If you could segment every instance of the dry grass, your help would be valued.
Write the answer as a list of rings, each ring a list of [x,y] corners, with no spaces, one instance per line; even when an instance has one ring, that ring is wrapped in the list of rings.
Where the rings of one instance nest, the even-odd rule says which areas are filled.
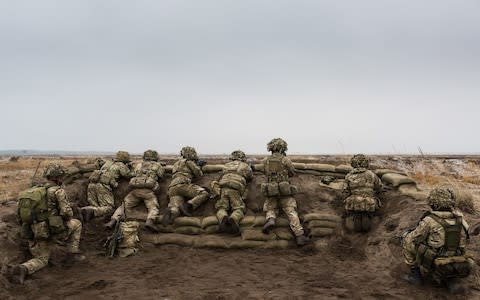
[[[445,178],[441,176],[433,175],[429,173],[418,172],[412,176],[414,180],[418,183],[427,185],[432,186],[437,185],[441,183],[446,181],[446,179]]]
[[[480,185],[480,176],[465,176],[461,178],[461,181],[465,183],[475,184],[476,185]]]

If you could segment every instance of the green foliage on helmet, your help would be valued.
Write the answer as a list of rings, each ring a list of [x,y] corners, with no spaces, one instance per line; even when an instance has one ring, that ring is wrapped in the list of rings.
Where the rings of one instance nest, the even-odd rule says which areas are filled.
[[[197,160],[198,158],[197,152],[196,152],[195,148],[188,146],[186,146],[182,148],[180,154],[183,158],[190,160]]]
[[[159,160],[159,156],[157,151],[149,149],[144,152],[143,157],[144,160],[154,161],[158,161]]]
[[[243,151],[239,150],[235,150],[237,151],[233,151],[230,156],[230,160],[246,161],[246,155]]]
[[[448,188],[435,187],[429,194],[427,198],[427,202],[433,210],[450,210],[454,208],[456,204],[456,197],[454,191]]]
[[[48,179],[61,177],[65,175],[66,175],[66,170],[64,167],[57,163],[51,163],[49,164],[48,164],[44,171],[43,176]]]
[[[118,151],[116,154],[115,161],[123,162],[125,163],[130,162],[130,156],[128,152],[124,151]]]
[[[368,168],[369,166],[369,159],[363,154],[357,154],[353,156],[351,160],[351,166],[354,168]]]
[[[275,152],[284,153],[288,150],[288,146],[287,142],[280,138],[273,138],[267,145],[267,150],[271,152]]]

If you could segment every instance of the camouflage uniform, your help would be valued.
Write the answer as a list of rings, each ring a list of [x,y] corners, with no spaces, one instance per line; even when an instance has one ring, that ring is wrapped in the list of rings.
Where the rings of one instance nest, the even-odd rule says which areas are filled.
[[[293,196],[296,192],[296,187],[290,184],[289,177],[295,176],[295,169],[290,159],[286,157],[287,143],[281,139],[273,139],[268,145],[267,149],[272,152],[271,156],[267,157],[263,160],[264,172],[267,177],[268,183],[262,184],[262,192],[266,197],[263,208],[267,220],[275,220],[281,208],[289,220],[291,229],[296,237],[304,236],[304,230],[299,220],[297,209],[297,202]],[[282,192],[281,189],[284,185],[289,192]]]
[[[443,278],[435,277],[438,275],[434,267],[435,258],[464,257],[465,253],[465,249],[468,237],[468,226],[461,213],[454,210],[456,200],[453,192],[448,189],[436,188],[429,194],[427,200],[432,209],[421,219],[416,228],[405,235],[402,244],[405,263],[410,266],[413,274],[410,279],[421,274],[422,276],[433,275],[434,280],[440,281]],[[462,265],[457,265],[455,269],[467,268],[471,267],[468,260]]]
[[[232,153],[231,159],[232,161],[225,164],[222,176],[219,182],[220,190],[220,198],[216,203],[215,207],[217,210],[217,217],[220,223],[224,217],[229,217],[238,225],[240,221],[244,216],[245,210],[245,204],[243,200],[246,196],[247,191],[246,186],[247,182],[254,176],[251,168],[248,164],[244,162],[245,158],[245,154],[241,151],[237,150]],[[228,212],[231,209],[230,217]]]
[[[129,154],[123,151],[119,151],[114,162],[106,162],[99,171],[95,171],[90,178],[90,182],[87,188],[87,200],[90,206],[83,207],[82,210],[92,210],[95,217],[105,216],[110,214],[113,212],[115,205],[114,201],[113,190],[118,184],[118,180],[122,177],[129,178],[133,175],[129,167],[125,164],[129,162]]]
[[[73,218],[73,212],[70,206],[64,189],[52,182],[47,185],[48,212],[49,216],[61,216],[64,222],[65,231],[52,235],[47,238],[39,238],[33,235],[33,239],[29,239],[29,249],[33,258],[20,265],[27,269],[28,274],[32,274],[48,265],[50,254],[50,247],[59,242],[66,243],[68,252],[74,254],[80,254],[79,245],[81,237],[82,223],[78,220]],[[44,176],[48,178],[61,176],[66,173],[60,165],[55,164],[51,164],[46,168]],[[40,235],[47,234],[49,230],[45,228],[47,232],[41,231],[36,231],[31,228],[32,232],[36,233]],[[34,227],[33,223],[30,227]]]
[[[183,147],[181,153],[183,158],[179,160],[173,165],[172,180],[168,188],[168,194],[169,198],[168,211],[171,219],[175,218],[180,215],[182,206],[185,202],[194,210],[206,201],[208,200],[209,193],[202,187],[191,183],[193,179],[203,176],[203,173],[201,169],[197,164],[198,158],[195,149],[191,147]]]
[[[148,210],[147,220],[155,220],[159,213],[159,206],[155,193],[159,188],[158,180],[163,179],[165,171],[161,164],[158,161],[158,155],[156,151],[148,150],[144,152],[144,161],[137,166],[134,171],[135,175],[130,181],[130,186],[132,189],[125,198],[124,203],[117,209],[112,217],[113,220],[119,221],[124,212],[124,207],[126,210],[125,215],[128,217],[129,211],[143,202]]]

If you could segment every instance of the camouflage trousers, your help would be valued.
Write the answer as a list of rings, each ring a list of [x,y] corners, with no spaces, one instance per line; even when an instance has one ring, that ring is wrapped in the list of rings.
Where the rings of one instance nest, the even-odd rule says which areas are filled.
[[[155,219],[159,214],[159,205],[155,193],[150,189],[134,189],[125,197],[124,202],[121,206],[116,209],[112,217],[112,219],[119,221],[123,216],[125,212],[127,218],[131,211],[136,207],[142,203],[144,203],[148,211],[147,219]]]
[[[217,211],[216,215],[219,221],[219,222],[225,217],[231,216],[230,217],[235,220],[237,224],[243,219],[245,211],[245,204],[239,191],[234,189],[223,187],[225,188],[221,188],[220,199],[216,202],[215,207]],[[227,211],[231,210],[230,216]]]
[[[100,183],[89,183],[87,190],[87,200],[90,205],[85,207],[93,209],[96,217],[108,215],[112,213],[115,207],[114,202],[114,198],[113,194],[112,189],[109,185],[107,185]]]
[[[297,205],[296,201],[293,197],[289,196],[282,196],[278,197],[267,197],[264,203],[263,209],[266,214],[266,219],[272,218],[275,219],[279,213],[279,209],[281,208],[287,217],[290,223],[290,227],[295,235],[296,236],[304,235],[304,230],[300,222],[297,211]]]
[[[168,207],[172,213],[172,217],[174,218],[180,215],[180,207],[185,200],[192,205],[193,209],[197,209],[200,205],[207,201],[209,196],[208,192],[202,187],[194,184],[179,184],[174,186],[169,187],[168,191],[169,201]]]
[[[60,234],[52,237],[48,240],[35,240],[29,241],[29,250],[33,258],[22,264],[22,265],[26,267],[28,271],[28,274],[32,274],[47,266],[50,258],[50,248],[54,245],[56,240],[63,242],[66,242],[67,248],[68,253],[80,253],[79,246],[81,237],[82,223],[76,219],[72,219],[66,222],[67,232],[64,234]]]

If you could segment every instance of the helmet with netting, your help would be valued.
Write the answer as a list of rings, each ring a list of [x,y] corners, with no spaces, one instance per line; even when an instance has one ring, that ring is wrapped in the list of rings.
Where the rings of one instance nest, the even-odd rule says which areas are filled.
[[[66,175],[67,172],[65,168],[59,164],[57,163],[51,163],[47,165],[44,171],[43,176],[48,179],[61,177],[65,175]]]
[[[267,145],[267,150],[271,152],[275,152],[284,153],[288,150],[288,146],[287,142],[280,138],[273,138]]]
[[[149,149],[144,152],[143,157],[144,160],[157,161],[159,160],[159,156],[157,151]]]
[[[429,194],[427,198],[427,202],[433,210],[450,210],[454,208],[456,204],[456,197],[454,191],[448,188],[436,187]]]
[[[230,156],[230,160],[233,160],[246,161],[246,155],[243,151],[239,150],[235,150],[237,151],[233,151]]]
[[[124,151],[118,151],[116,154],[115,161],[123,162],[125,163],[130,162],[130,156],[128,152]]]
[[[351,160],[351,166],[354,168],[368,168],[369,166],[369,161],[368,157],[363,154],[357,154],[353,156]]]
[[[180,154],[183,158],[190,160],[197,160],[198,158],[197,152],[196,152],[195,148],[188,146],[186,146],[182,148]]]

